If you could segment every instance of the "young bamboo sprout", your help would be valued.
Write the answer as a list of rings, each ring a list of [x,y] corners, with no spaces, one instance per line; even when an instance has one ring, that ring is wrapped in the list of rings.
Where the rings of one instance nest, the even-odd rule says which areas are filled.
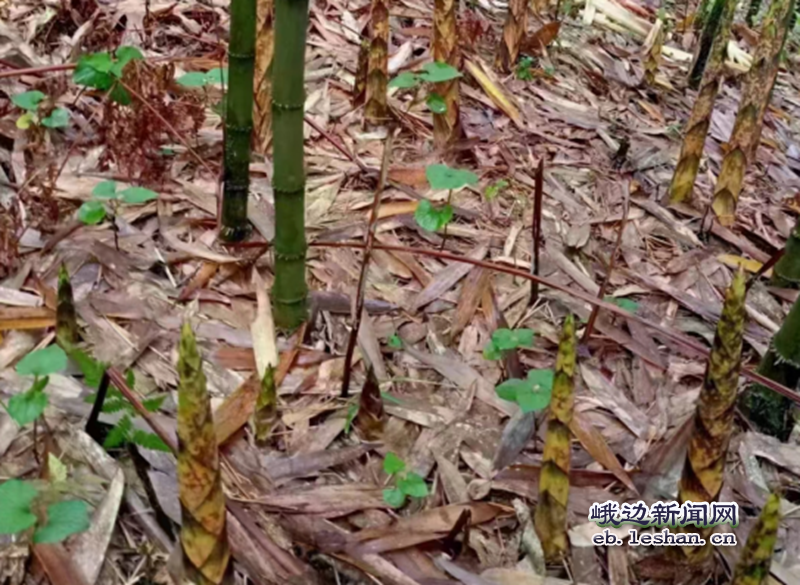
[[[78,331],[76,314],[69,274],[65,265],[62,264],[59,271],[58,282],[58,294],[56,312],[56,339],[59,346],[68,354],[71,352],[78,340]]]
[[[249,192],[249,169],[252,132],[256,13],[256,0],[231,0],[231,31],[229,49],[229,84],[226,101],[224,163],[224,183],[220,237],[225,241],[233,242],[242,240],[249,234],[249,224],[247,218],[247,207]]]
[[[272,108],[272,64],[274,52],[274,0],[257,0],[257,27],[254,83],[255,87],[254,120],[256,131],[255,142],[257,151],[262,155],[266,155],[271,136]]]
[[[752,529],[748,537],[747,542],[734,571],[732,585],[762,585],[768,581],[773,553],[777,538],[777,534],[780,522],[780,497],[774,493],[769,496],[756,524]]]
[[[688,85],[692,89],[698,89],[711,55],[714,48],[719,49],[718,37],[724,34],[723,53],[719,66],[721,68],[727,49],[730,25],[737,0],[713,0],[708,17],[704,23],[690,72]]]
[[[435,61],[445,63],[460,70],[461,58],[458,45],[457,12],[458,0],[434,0],[433,46],[433,57]],[[435,93],[442,97],[446,108],[444,113],[434,114],[434,143],[440,148],[450,144],[461,137],[461,125],[459,111],[459,79],[455,78],[435,85]]]
[[[369,68],[370,41],[365,39],[361,43],[358,56],[358,60],[351,100],[351,104],[355,108],[365,104],[366,100],[368,68]]]
[[[689,119],[686,125],[684,139],[676,168],[670,188],[670,203],[680,203],[690,199],[700,164],[716,98],[720,85],[729,38],[731,24],[736,5],[736,0],[717,0],[715,7],[719,1],[724,2],[723,11],[718,20],[719,25],[711,47],[708,52],[708,60],[702,75],[702,81]]]
[[[780,56],[790,23],[793,19],[794,0],[773,0],[761,28],[759,43],[755,51],[752,65],[747,74],[737,115],[734,126],[716,185],[712,208],[722,226],[731,226],[735,221],[735,210],[742,187],[745,171],[754,158],[757,147],[759,143],[763,119],[771,97],[772,90],[778,73]]]
[[[571,450],[569,426],[573,416],[573,391],[576,366],[576,347],[574,318],[569,314],[565,319],[559,345],[555,368],[550,410],[539,482],[539,500],[535,511],[534,524],[548,562],[555,563],[563,559],[568,550],[567,525],[567,511],[569,488],[569,477]]]
[[[306,241],[305,236],[305,180],[303,142],[304,75],[306,39],[308,19],[308,0],[275,0],[275,52],[273,70],[273,140],[274,162],[273,186],[276,216],[274,241],[275,275],[272,293],[276,326],[287,329],[295,329],[306,317],[308,292],[305,274]]]
[[[656,77],[661,61],[662,48],[666,37],[665,26],[664,20],[659,17],[656,21],[653,28],[648,36],[649,46],[644,63],[644,78],[648,87],[654,87],[656,82]]]
[[[717,502],[722,487],[724,466],[732,430],[740,367],[743,335],[745,326],[745,309],[746,283],[744,273],[741,267],[735,274],[727,291],[723,309],[717,328],[694,418],[694,425],[679,486],[679,503],[690,502]],[[690,524],[677,530],[699,534],[707,543],[703,546],[686,546],[675,549],[674,554],[691,562],[702,562],[713,549],[708,540],[714,528],[700,527]]]
[[[511,0],[508,5],[507,16],[499,46],[495,66],[504,73],[511,73],[519,55],[520,45],[521,41],[525,34],[527,22],[527,0]]]
[[[262,442],[267,440],[278,419],[277,402],[277,396],[275,380],[275,367],[270,365],[266,369],[264,376],[262,380],[253,415],[256,441]]]
[[[181,534],[181,543],[184,555],[184,570],[193,582],[204,584],[209,583],[217,585],[230,582],[231,575],[230,554],[226,531],[226,502],[223,490],[217,442],[202,362],[191,327],[187,321],[182,328],[179,350],[178,372],[179,376],[178,396],[177,429],[179,447],[177,468],[182,521]]]
[[[388,73],[389,16],[389,0],[372,0],[371,13],[371,37],[368,62],[367,89],[367,94],[365,110],[365,118],[368,126],[373,127],[383,126],[387,121],[388,115],[387,97]]]

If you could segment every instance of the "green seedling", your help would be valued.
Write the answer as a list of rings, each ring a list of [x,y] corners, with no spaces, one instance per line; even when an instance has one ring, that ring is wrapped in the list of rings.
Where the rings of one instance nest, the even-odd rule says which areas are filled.
[[[68,126],[69,122],[69,111],[63,108],[50,108],[47,116],[40,118],[40,108],[45,102],[46,94],[35,90],[14,95],[11,99],[13,104],[25,112],[16,120],[16,126],[21,129],[27,129],[34,125],[40,125],[49,128],[62,128]]]
[[[495,390],[500,398],[518,404],[523,413],[539,411],[549,405],[552,391],[554,376],[553,370],[549,369],[529,370],[526,380],[510,379],[497,386]]]
[[[402,349],[403,345],[403,341],[402,340],[397,333],[393,333],[390,337],[388,341],[388,346],[394,349]]]
[[[510,184],[508,180],[504,179],[501,179],[490,185],[485,188],[484,195],[487,201],[490,201],[494,199],[506,189]]]
[[[486,360],[497,360],[502,358],[503,352],[515,349],[521,347],[532,347],[535,334],[533,330],[525,329],[510,330],[505,328],[495,330],[490,340],[484,348],[483,355]]]
[[[416,90],[426,83],[439,83],[462,77],[462,74],[456,69],[446,63],[438,62],[425,63],[421,71],[415,72],[403,72],[391,80],[388,85],[389,88],[412,89]],[[446,104],[442,96],[434,92],[429,92],[426,101],[426,105],[431,112],[437,114],[444,114],[447,110]],[[415,99],[412,104],[417,100]]]
[[[516,67],[515,74],[516,78],[522,81],[531,81],[534,77],[531,71],[537,61],[532,57],[528,56],[524,56],[519,59]]]
[[[407,497],[412,497],[421,498],[426,497],[429,493],[427,484],[419,474],[406,470],[406,463],[395,454],[389,451],[386,456],[383,463],[383,469],[388,475],[393,476],[395,483],[395,487],[384,489],[383,494],[384,501],[391,506],[398,509],[404,505]]]
[[[53,345],[44,349],[32,352],[24,357],[16,366],[17,373],[22,376],[35,376],[30,389],[20,394],[15,394],[4,407],[12,418],[21,426],[36,421],[43,413],[48,403],[48,397],[44,390],[49,382],[49,375],[64,370],[67,365],[67,357],[64,351],[57,345]]]
[[[0,533],[6,535],[23,533],[33,528],[33,542],[37,544],[56,543],[64,540],[71,535],[87,530],[90,526],[88,508],[87,504],[81,500],[67,500],[55,502],[49,502],[53,497],[52,490],[41,489],[33,482],[11,479],[0,485]],[[40,510],[46,510],[46,514],[36,514]],[[46,521],[42,522],[39,516],[46,516]]]
[[[421,201],[415,212],[415,221],[425,230],[435,232],[445,227],[452,220],[453,212],[451,201],[453,191],[468,185],[475,185],[478,181],[478,177],[470,171],[451,168],[443,164],[436,164],[426,167],[426,177],[433,190],[449,190],[447,203],[441,207],[435,206],[426,199]]]
[[[158,198],[158,194],[152,190],[136,186],[118,191],[116,181],[103,181],[95,186],[92,192],[93,198],[83,203],[78,211],[78,219],[86,225],[96,225],[100,223],[108,216],[113,219],[117,216],[120,204],[140,205]],[[116,221],[111,221],[114,228],[115,243],[118,250],[118,235]]]
[[[176,82],[180,85],[185,87],[192,88],[204,87],[212,85],[227,85],[227,81],[228,73],[227,68],[216,68],[205,72],[190,72],[176,78]]]
[[[105,91],[109,91],[109,95],[112,100],[123,105],[128,105],[132,102],[130,95],[120,82],[126,65],[135,60],[143,60],[143,55],[137,48],[129,46],[121,46],[112,54],[108,52],[102,52],[83,55],[78,62],[73,74],[73,81],[78,85]]]

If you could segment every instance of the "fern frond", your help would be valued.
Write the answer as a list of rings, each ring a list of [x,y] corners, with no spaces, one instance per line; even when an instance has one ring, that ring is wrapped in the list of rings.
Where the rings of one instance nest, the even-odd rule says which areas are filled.
[[[108,434],[103,444],[104,448],[108,449],[117,447],[123,444],[129,437],[133,428],[133,422],[129,415],[126,414],[112,430]]]

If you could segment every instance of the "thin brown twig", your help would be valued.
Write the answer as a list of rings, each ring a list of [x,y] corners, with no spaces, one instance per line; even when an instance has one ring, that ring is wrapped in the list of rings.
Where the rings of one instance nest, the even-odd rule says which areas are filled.
[[[375,243],[373,249],[410,254],[417,254],[454,262],[464,263],[519,277],[563,293],[587,303],[645,326],[658,332],[668,339],[707,358],[710,350],[690,338],[663,325],[648,320],[630,312],[613,303],[607,302],[577,288],[564,285],[544,277],[532,275],[528,272],[490,261],[480,260],[447,252],[422,248],[417,248]],[[741,369],[741,375],[753,382],[760,384],[800,404],[800,394],[751,370]],[[358,242],[335,242],[319,241],[309,243],[309,246],[319,247],[364,249],[366,244]],[[262,242],[246,242],[234,246],[248,248],[261,247],[266,251],[271,244]],[[660,369],[665,369],[662,365],[643,358],[649,364]]]
[[[759,278],[776,265],[778,261],[782,258],[785,252],[785,247],[777,252],[765,263],[762,266],[748,281],[746,285],[746,289],[749,290],[752,285],[759,280]]]
[[[541,234],[542,212],[543,184],[543,158],[541,157],[536,170],[534,190],[534,205],[532,221],[532,255],[531,274],[535,276],[539,275],[540,248],[542,239]],[[537,282],[532,282],[531,289],[531,293],[528,304],[529,308],[533,306],[538,298],[539,292],[539,287]]]
[[[378,217],[382,194],[385,186],[391,154],[394,131],[390,129],[385,142],[380,174],[378,184],[375,191],[368,228],[365,235],[365,243],[364,254],[357,289],[357,293],[353,318],[353,325],[348,342],[345,358],[341,395],[342,398],[348,398],[353,356],[362,317],[364,302],[366,278],[372,250],[374,245],[375,227]]]
[[[624,206],[623,217],[618,232],[614,248],[609,259],[606,277],[603,282],[598,292],[598,298],[602,300],[605,298],[606,291],[614,270],[617,256],[621,245],[623,234],[627,223],[629,212],[629,194],[626,190],[624,201]],[[599,306],[595,305],[592,310],[581,340],[581,344],[586,344],[590,339],[599,311]]]

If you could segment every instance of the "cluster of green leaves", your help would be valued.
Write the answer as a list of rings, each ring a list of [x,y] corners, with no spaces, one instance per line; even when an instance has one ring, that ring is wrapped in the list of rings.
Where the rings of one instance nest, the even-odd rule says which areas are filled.
[[[431,188],[436,191],[445,190],[453,191],[468,185],[475,185],[478,181],[478,177],[470,171],[451,168],[443,164],[434,164],[426,167],[426,177]],[[453,218],[453,209],[449,202],[441,206],[434,206],[429,200],[425,199],[420,202],[415,212],[415,219],[422,229],[435,232],[447,225]]]
[[[169,448],[157,434],[134,428],[133,420],[138,414],[135,408],[116,387],[109,385],[101,412],[112,413],[124,412],[123,416],[106,436],[103,445],[106,449],[115,448],[127,442],[133,443],[143,448],[166,452],[171,452]],[[98,389],[107,365],[92,358],[82,352],[75,352],[74,357],[84,375],[84,382],[91,388]],[[164,402],[166,396],[158,396],[142,400],[142,404],[148,412],[156,412]],[[134,372],[129,369],[126,373],[126,383],[133,390],[135,383]],[[97,391],[85,398],[87,403],[94,404],[97,398]]]
[[[530,56],[522,56],[517,63],[515,74],[518,80],[529,81],[533,80],[533,75],[530,71],[536,62],[534,58]]]
[[[389,451],[384,459],[383,466],[384,471],[395,479],[395,487],[384,489],[383,494],[384,501],[393,507],[398,508],[404,505],[407,497],[415,497],[420,498],[425,497],[429,494],[427,484],[419,474],[406,470],[406,463],[395,454]]]
[[[111,214],[116,212],[116,206],[120,203],[135,205],[143,204],[158,197],[157,193],[146,188],[134,186],[120,191],[117,190],[117,183],[113,181],[103,181],[95,186],[92,192],[93,199],[82,204],[78,211],[78,218],[87,225],[95,225],[103,221],[109,212],[106,202],[110,202],[112,206]]]
[[[484,194],[487,201],[490,201],[497,197],[501,193],[510,185],[509,181],[505,179],[501,179],[486,187]]]
[[[421,71],[415,72],[404,72],[392,79],[389,83],[389,87],[395,87],[403,89],[409,89],[416,88],[423,83],[440,83],[461,77],[463,76],[458,70],[448,64],[441,62],[430,62],[423,66]],[[431,111],[436,114],[444,114],[447,110],[446,104],[442,96],[434,92],[430,92],[426,100],[426,104]]]
[[[546,407],[550,402],[554,377],[553,369],[537,369],[528,371],[526,379],[510,379],[497,386],[495,390],[500,398],[507,401],[516,402],[524,413],[537,411]]]
[[[502,352],[515,349],[519,347],[533,347],[534,331],[530,329],[519,329],[513,330],[505,328],[501,328],[494,331],[490,340],[484,348],[483,355],[486,360],[497,360],[502,358]]]
[[[40,105],[47,96],[39,90],[32,90],[15,95],[11,99],[12,103],[21,109],[25,111],[16,121],[16,126],[21,129],[27,129],[33,124],[38,124],[50,128],[60,128],[68,126],[69,122],[69,111],[63,108],[55,108],[45,117],[40,119],[38,111]]]
[[[64,370],[67,366],[67,357],[64,351],[57,345],[53,345],[46,348],[32,352],[19,361],[16,367],[17,373],[22,376],[34,376],[34,380],[30,388],[25,392],[16,394],[10,399],[6,408],[9,415],[21,426],[28,424],[38,419],[44,411],[48,403],[48,397],[44,390],[48,384],[50,375]]]
[[[204,87],[210,85],[227,85],[227,77],[228,75],[227,68],[215,68],[205,72],[189,72],[177,78],[176,82],[180,85],[191,88]]]
[[[41,524],[34,511],[37,507],[37,499],[44,494],[31,482],[13,479],[0,485],[0,500],[3,512],[0,516],[0,534],[18,534],[36,526],[33,536],[33,543],[54,543],[62,541],[71,535],[87,530],[90,525],[87,504],[81,500],[66,500],[46,505],[46,522]]]
[[[123,105],[131,104],[131,96],[119,82],[122,77],[125,66],[133,60],[143,60],[143,55],[137,48],[129,46],[121,46],[112,54],[108,52],[101,52],[83,55],[76,65],[73,76],[73,81],[78,85],[105,91],[110,90],[110,98],[114,101]]]

